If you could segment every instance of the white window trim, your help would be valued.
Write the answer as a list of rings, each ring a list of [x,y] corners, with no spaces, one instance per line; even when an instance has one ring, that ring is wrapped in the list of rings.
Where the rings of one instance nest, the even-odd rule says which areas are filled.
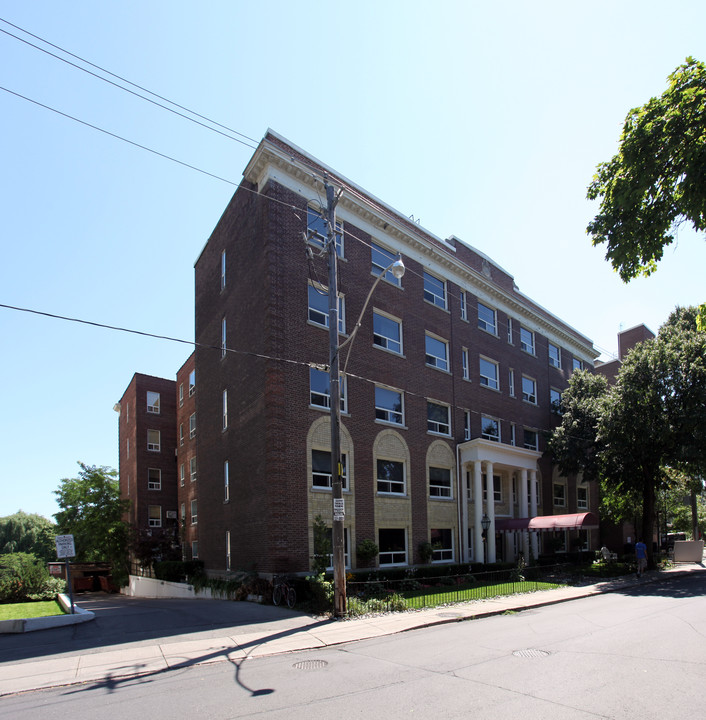
[[[228,427],[228,390],[224,388],[222,395],[222,429],[225,431]]]
[[[396,355],[403,356],[404,352],[403,339],[403,325],[400,319],[378,309],[374,307],[373,312],[373,346],[378,349],[387,351]],[[399,341],[382,334],[375,331],[375,314],[398,325],[399,331]],[[399,350],[390,347],[389,343],[399,343]],[[380,338],[381,342],[376,342],[376,338]]]
[[[464,347],[461,352],[462,362],[462,375],[464,380],[470,380],[470,371],[469,364],[470,360],[469,353],[468,349]]]
[[[224,463],[224,502],[230,502],[230,491],[229,468],[229,462],[227,459]]]
[[[387,268],[397,260],[397,254],[386,248],[376,241],[371,241],[371,274],[379,278]],[[391,270],[387,270],[382,279],[387,282],[397,287],[401,287],[401,278],[396,278]],[[384,255],[386,260],[390,259],[383,267],[373,260],[373,251],[377,251]]]
[[[576,489],[576,506],[578,510],[589,510],[589,498],[588,487],[582,485],[578,485]],[[585,500],[581,500],[579,497],[579,491],[585,492]]]
[[[317,391],[313,391],[311,387],[311,372],[312,370],[324,373],[328,376],[327,372],[309,367],[310,372],[309,375],[310,380],[309,385],[309,408],[326,412],[330,412],[330,384],[328,393],[324,393]],[[339,386],[341,412],[347,414],[347,379],[345,375],[340,375]],[[323,403],[316,403],[312,402],[312,394],[326,401]]]
[[[448,501],[454,499],[453,492],[453,486],[454,476],[453,469],[448,467],[432,466],[427,467],[428,493],[429,500],[439,500]],[[449,474],[449,483],[448,487],[444,485],[432,484],[431,473],[432,467],[439,470],[446,470]],[[444,492],[444,494],[432,494],[432,487]]]
[[[161,490],[161,469],[157,468],[148,468],[148,491],[157,491]],[[150,480],[150,475],[151,471],[156,471],[158,474],[158,479],[154,480]]]
[[[307,321],[309,324],[319,328],[328,329],[329,325],[328,291],[327,287],[313,281],[309,281],[307,289]],[[338,295],[338,328],[339,334],[345,334],[345,297],[340,292]],[[325,299],[326,301],[324,309],[313,307],[310,302],[310,290],[317,296]],[[321,315],[321,321],[311,318],[312,311],[317,315]]]
[[[197,475],[198,471],[196,458],[192,457],[189,462],[190,470],[190,482],[197,482]]]
[[[552,487],[552,493],[553,507],[567,507],[567,487],[565,483],[557,482],[553,482]],[[563,493],[562,498],[558,499],[556,492],[556,488],[560,487],[563,489]],[[561,500],[558,503],[557,500]]]
[[[464,441],[467,441],[471,439],[471,418],[470,411],[464,409]]]
[[[407,495],[407,470],[406,463],[403,459],[380,456],[375,456],[375,482],[376,494],[385,496],[398,497],[402,497]],[[381,480],[378,475],[378,461],[399,463],[402,467],[402,491],[388,490],[379,490],[379,482],[392,482],[387,480]]]
[[[192,413],[189,418],[189,438],[192,439],[196,436],[196,413]]]
[[[161,432],[158,430],[148,429],[148,440],[147,447],[148,451],[153,452],[161,452]],[[157,433],[158,443],[151,443],[149,440],[150,432]]]
[[[408,565],[409,542],[408,533],[405,528],[378,528],[378,543],[380,539],[379,536],[379,530],[403,530],[405,539],[404,558],[393,561],[394,562],[383,563],[381,557],[385,554],[400,554],[404,551],[381,551],[378,556],[379,560],[379,567],[391,567]]]
[[[478,328],[496,337],[498,333],[497,310],[478,300]],[[492,325],[489,326],[488,322],[483,318],[481,316],[481,308],[490,312],[493,318]]]
[[[534,332],[522,326],[520,328],[520,349],[530,355],[535,356],[536,340],[536,336]],[[523,331],[530,334],[531,338],[531,344],[528,344],[522,337]]]
[[[485,415],[481,415],[481,437],[485,439],[489,440],[493,442],[501,442],[501,424],[500,420],[491,416]],[[485,432],[485,425],[486,421],[488,421],[496,424],[497,428],[497,435],[492,436]]]
[[[529,404],[536,405],[538,404],[537,397],[537,381],[533,378],[529,376],[523,375],[522,378],[522,397],[523,401]],[[530,393],[526,392],[525,387],[525,381],[532,383],[532,392]]]
[[[423,273],[423,283],[424,281],[423,291],[424,301],[443,310],[447,310],[448,306],[448,300],[447,302],[448,292],[446,280],[424,270]],[[444,294],[441,296],[434,291],[427,289],[426,284],[427,275],[431,279],[435,280],[442,284],[441,292]]]
[[[553,343],[549,342],[548,345],[548,361],[550,366],[561,370],[562,365],[561,360],[561,348]],[[557,359],[553,358],[551,352],[551,348],[554,348],[557,352]]]
[[[450,372],[449,353],[449,345],[447,341],[431,333],[425,331],[425,362],[426,366],[446,373]],[[431,354],[428,351],[426,342],[427,338],[440,343],[445,347],[445,354],[443,359],[436,355]],[[435,362],[429,362],[429,358],[433,358]],[[446,365],[444,367],[440,365],[442,361]]]
[[[153,391],[147,391],[146,397],[147,399],[147,413],[152,414],[160,414],[161,400],[161,394],[157,392]],[[157,396],[151,399],[154,401],[150,405],[150,395]],[[156,405],[154,402],[155,398],[156,400]]]
[[[459,291],[460,309],[460,316],[462,320],[468,322],[467,301],[467,295],[465,291]]]
[[[479,358],[479,364],[480,384],[481,386],[492,390],[499,391],[500,387],[499,371],[500,367],[498,362],[482,355]],[[488,377],[483,374],[481,367],[481,361],[487,362],[495,367],[495,386],[494,386],[488,382]]]
[[[455,534],[453,529],[445,528],[435,528],[438,529],[450,530],[451,546],[450,548],[433,549],[432,564],[447,564],[455,562]],[[438,557],[438,555],[450,553],[450,556],[444,556]]]
[[[451,437],[451,417],[450,406],[445,403],[440,402],[431,399],[427,399],[427,433],[447,437]],[[446,408],[447,414],[447,422],[443,424],[448,425],[448,431],[445,432],[441,430],[434,430],[429,428],[429,422],[439,425],[442,423],[429,419],[429,403],[441,407]]]
[[[153,528],[158,528],[162,527],[162,509],[161,505],[148,505],[148,527]],[[159,518],[152,518],[150,512],[151,508],[159,508]]]
[[[311,465],[311,489],[315,491],[331,492],[333,481],[333,469],[331,466],[331,473],[326,473],[317,471],[315,472],[313,466],[313,455],[310,455]],[[342,489],[347,492],[349,488],[348,481],[348,460],[347,453],[341,452],[342,466]],[[327,448],[321,448],[313,447],[310,452],[316,452],[327,453],[331,459],[331,451]],[[327,484],[314,484],[314,475],[327,478]]]
[[[377,396],[375,399],[376,422],[387,424],[398,427],[405,427],[405,400],[403,391],[389,386],[380,385],[376,385],[375,390],[381,389],[398,394],[400,397],[400,403],[401,409],[399,413],[377,405]],[[399,421],[387,419],[379,418],[376,416],[378,411],[386,413],[389,415],[399,415],[400,417]]]

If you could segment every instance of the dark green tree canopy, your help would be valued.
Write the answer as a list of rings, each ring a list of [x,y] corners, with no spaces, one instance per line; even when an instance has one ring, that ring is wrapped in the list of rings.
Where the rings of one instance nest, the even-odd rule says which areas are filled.
[[[669,76],[669,86],[661,96],[650,99],[644,106],[633,109],[628,113],[620,140],[620,151],[609,161],[598,165],[597,172],[588,188],[588,198],[601,200],[599,212],[586,228],[595,246],[606,242],[606,256],[624,281],[653,272],[666,247],[674,241],[675,230],[681,223],[688,222],[698,231],[706,231],[706,65],[690,57]]]
[[[56,552],[54,538],[56,534],[56,526],[49,519],[37,514],[29,514],[21,511],[12,515],[0,518],[0,554],[17,553],[30,553],[46,562],[56,559]]]

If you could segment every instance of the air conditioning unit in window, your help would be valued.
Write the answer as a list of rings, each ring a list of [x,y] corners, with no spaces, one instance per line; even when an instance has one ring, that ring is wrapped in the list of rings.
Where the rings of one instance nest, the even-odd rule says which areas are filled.
[[[169,519],[176,519],[177,517],[177,511],[173,510],[167,510],[166,513],[166,518]]]

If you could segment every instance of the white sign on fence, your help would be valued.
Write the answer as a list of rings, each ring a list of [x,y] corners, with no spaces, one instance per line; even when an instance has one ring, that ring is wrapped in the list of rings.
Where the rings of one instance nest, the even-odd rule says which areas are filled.
[[[68,535],[60,535],[55,537],[55,541],[58,559],[62,559],[75,557],[76,553],[75,554],[74,536],[70,534]]]

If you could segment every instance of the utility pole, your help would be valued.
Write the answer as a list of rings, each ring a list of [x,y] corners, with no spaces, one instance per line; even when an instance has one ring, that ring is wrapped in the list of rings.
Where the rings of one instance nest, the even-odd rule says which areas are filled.
[[[345,513],[342,482],[342,473],[340,439],[340,393],[338,320],[339,308],[337,288],[338,284],[337,276],[336,219],[335,209],[340,195],[336,196],[334,189],[324,176],[324,185],[326,190],[327,206],[326,210],[328,253],[328,306],[329,328],[329,360],[331,439],[332,509],[333,509],[332,530],[334,589],[334,617],[346,617],[347,611],[344,542],[344,521]]]

